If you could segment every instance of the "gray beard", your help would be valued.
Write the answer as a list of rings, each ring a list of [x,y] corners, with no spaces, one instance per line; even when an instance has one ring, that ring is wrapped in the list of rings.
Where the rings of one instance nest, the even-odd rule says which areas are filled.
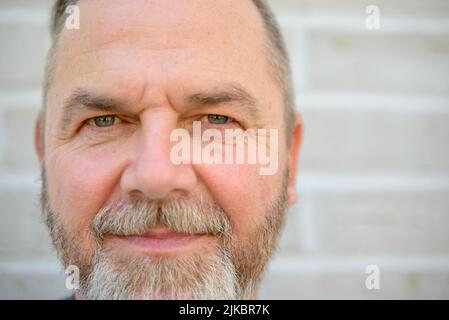
[[[269,207],[262,223],[253,233],[248,236],[250,240],[245,242],[237,241],[231,237],[223,237],[224,241],[214,247],[203,250],[201,252],[174,258],[150,257],[111,250],[101,244],[98,238],[93,239],[91,230],[79,231],[75,234],[65,229],[61,216],[52,211],[48,197],[44,169],[42,175],[41,205],[43,214],[55,247],[64,266],[75,265],[80,268],[80,298],[89,299],[226,299],[251,299],[260,282],[266,263],[276,247],[277,239],[283,224],[287,202],[288,174],[287,170],[280,193]],[[89,238],[98,242],[95,252],[83,251],[79,243]],[[170,226],[175,226],[180,221],[168,220]],[[191,226],[197,226],[198,219],[193,219]],[[223,227],[220,232],[228,229]],[[136,223],[131,221],[131,226]]]
[[[81,284],[80,294],[87,299],[122,299],[126,300],[135,299],[168,299],[172,300],[179,299],[189,300],[236,299],[249,299],[248,293],[239,291],[234,267],[228,253],[222,249],[218,250],[218,254],[208,253],[195,254],[179,258],[152,258],[140,256],[117,256],[103,249],[96,257],[93,270],[85,282]]]

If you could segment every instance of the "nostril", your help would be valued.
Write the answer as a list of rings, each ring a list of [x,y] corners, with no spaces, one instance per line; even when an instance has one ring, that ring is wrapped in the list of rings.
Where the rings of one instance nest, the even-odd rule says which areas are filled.
[[[137,184],[140,190],[145,193],[149,197],[153,199],[162,198],[173,189],[175,188],[174,179],[175,181],[175,175],[172,168],[164,167],[160,166],[155,167],[145,168],[137,172]]]
[[[169,154],[164,146],[156,145],[151,148],[148,143],[137,157],[132,160],[123,173],[120,181],[122,191],[128,194],[137,193],[153,200],[163,199],[170,196],[172,193],[181,194],[188,194],[194,189],[197,182],[196,175],[191,165],[175,165],[170,160]]]

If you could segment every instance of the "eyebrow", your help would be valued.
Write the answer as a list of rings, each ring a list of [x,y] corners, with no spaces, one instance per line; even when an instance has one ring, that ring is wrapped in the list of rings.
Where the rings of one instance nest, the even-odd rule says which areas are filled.
[[[71,124],[76,113],[86,110],[106,111],[115,112],[120,111],[124,111],[126,107],[126,104],[118,99],[95,93],[86,89],[82,88],[76,88],[73,92],[65,101],[62,108],[62,114],[60,126],[62,131],[63,131]]]
[[[90,110],[114,112],[129,112],[128,108],[128,104],[124,101],[105,95],[99,94],[84,88],[76,88],[73,92],[63,103],[60,127],[63,132],[71,124],[75,115],[79,112]],[[239,85],[232,84],[221,86],[213,90],[209,90],[204,92],[198,92],[188,95],[185,99],[185,103],[199,108],[204,107],[213,106],[225,103],[238,103],[241,107],[241,112],[253,118],[258,122],[260,115],[260,109],[256,99]]]
[[[240,111],[258,121],[260,114],[260,107],[255,98],[243,88],[234,84],[229,84],[216,89],[205,92],[200,92],[189,95],[186,99],[186,102],[191,105],[202,107],[212,106],[227,103],[238,103],[241,107]]]

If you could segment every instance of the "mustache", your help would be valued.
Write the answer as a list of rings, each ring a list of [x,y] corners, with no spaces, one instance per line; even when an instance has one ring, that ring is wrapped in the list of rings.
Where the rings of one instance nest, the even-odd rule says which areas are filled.
[[[173,231],[188,234],[208,234],[219,237],[230,237],[232,233],[232,228],[228,217],[222,208],[216,202],[207,202],[196,199],[191,199],[182,198],[178,199],[172,199],[165,201],[157,201],[142,199],[131,199],[121,200],[111,203],[100,210],[92,221],[90,226],[94,233],[98,238],[103,239],[108,235],[130,236],[131,235],[143,235],[151,229],[157,227],[165,227]]]

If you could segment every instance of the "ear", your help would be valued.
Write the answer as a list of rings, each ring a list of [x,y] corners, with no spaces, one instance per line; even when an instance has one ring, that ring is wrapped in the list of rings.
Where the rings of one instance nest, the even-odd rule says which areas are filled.
[[[40,162],[42,166],[42,164],[44,160],[44,153],[45,155],[42,136],[43,132],[42,131],[43,127],[44,115],[42,111],[41,111],[38,116],[35,123],[34,138],[35,149]]]
[[[303,130],[302,119],[300,115],[295,115],[295,126],[292,137],[289,158],[290,169],[288,195],[288,205],[291,206],[296,200],[295,180],[297,168],[298,156],[301,145]]]

